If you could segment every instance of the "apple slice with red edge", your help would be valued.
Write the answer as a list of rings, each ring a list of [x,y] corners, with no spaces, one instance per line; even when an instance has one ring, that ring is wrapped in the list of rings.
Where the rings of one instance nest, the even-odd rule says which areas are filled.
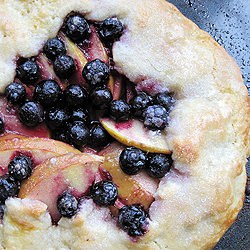
[[[96,155],[82,153],[80,154],[73,154],[71,153],[66,155],[50,158],[35,168],[31,176],[21,184],[21,187],[18,196],[20,198],[27,198],[39,200],[43,202],[48,206],[48,210],[54,221],[56,222],[61,218],[57,207],[57,199],[66,190],[71,192],[75,197],[79,198],[88,192],[88,191],[95,179],[95,176],[98,170],[99,165],[102,163],[104,158]]]
[[[100,121],[102,125],[111,136],[115,138],[119,142],[128,146],[133,146],[145,151],[153,153],[162,153],[167,154],[171,152],[169,149],[166,138],[166,131],[152,131],[144,127],[143,123],[137,120],[133,119],[123,122],[116,122],[109,118],[101,118]]]
[[[62,89],[65,89],[67,85],[67,84],[60,80],[60,79],[55,73],[53,69],[53,65],[42,52],[37,58],[37,62],[41,71],[41,79],[44,80],[51,79],[57,82]]]
[[[85,85],[86,85],[85,81],[82,76],[82,71],[84,67],[88,61],[85,55],[83,50],[81,50],[79,46],[72,42],[66,35],[61,32],[59,35],[59,36],[64,43],[67,50],[67,54],[72,57],[75,61],[77,69],[77,71],[70,77],[69,81],[73,83],[79,83],[84,86]]]
[[[91,26],[91,34],[89,40],[89,45],[86,50],[87,55],[89,60],[91,61],[95,59],[99,59],[104,62],[108,64],[109,64],[109,58],[107,52],[100,39],[95,27],[92,24]]]
[[[131,176],[124,173],[121,169],[119,165],[119,158],[120,154],[125,147],[120,144],[116,142],[110,145],[103,150],[98,153],[105,157],[104,164],[99,168],[100,178],[107,179],[111,178],[113,182],[117,185],[118,189],[118,202],[116,206],[122,203],[123,205],[141,204],[146,210],[154,200],[154,194],[158,186],[159,181],[153,178],[148,176],[146,173],[142,172],[136,175]]]
[[[123,77],[121,75],[115,74],[112,76],[111,76],[109,81],[107,85],[108,88],[111,92],[113,96],[113,100],[117,100],[121,98],[123,90],[124,83],[123,81]]]
[[[34,136],[44,138],[48,138],[49,136],[49,131],[44,123],[40,124],[36,127],[30,128],[22,124],[19,119],[17,113],[17,108],[8,103],[5,97],[0,97],[0,110],[1,118],[3,119],[5,127],[5,134],[12,133],[18,134],[26,136]]]
[[[34,166],[35,166],[52,157],[63,155],[69,153],[79,153],[81,152],[69,145],[62,142],[50,139],[33,137],[26,137],[18,135],[7,135],[0,138],[0,176],[7,173],[8,169],[8,165],[11,160],[16,156],[22,154],[31,157]]]

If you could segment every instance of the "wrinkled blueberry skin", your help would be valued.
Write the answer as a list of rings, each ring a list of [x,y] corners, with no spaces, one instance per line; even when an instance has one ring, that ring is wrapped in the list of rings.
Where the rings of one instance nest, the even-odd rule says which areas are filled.
[[[77,42],[81,42],[88,38],[90,33],[90,28],[88,23],[82,16],[78,15],[73,15],[75,16],[70,16],[67,20],[65,24],[65,31],[67,35],[72,41]]]
[[[167,110],[163,107],[159,105],[152,105],[145,109],[143,113],[144,123],[144,125],[150,129],[155,130],[162,130],[167,126],[168,120],[168,114]]]
[[[44,111],[42,106],[38,103],[31,101],[27,102],[19,109],[19,118],[21,122],[25,125],[29,127],[34,127],[41,123],[44,119]]]
[[[40,76],[40,70],[38,65],[35,61],[29,60],[27,60],[27,61],[17,67],[16,72],[16,77],[22,82],[27,84],[31,84],[36,82]]]
[[[30,175],[31,177],[32,169],[32,162],[30,158],[30,157],[24,155],[21,155],[17,156],[9,163],[8,168],[9,175],[13,177],[16,180],[21,181],[28,178]]]
[[[14,197],[17,196],[18,193],[20,188],[20,183],[18,181],[14,180],[14,178],[8,175],[5,175],[0,177],[0,202],[2,203],[7,199],[10,197]]]
[[[66,50],[65,45],[62,41],[57,38],[50,38],[52,39],[47,40],[43,48],[43,50],[45,54],[49,59],[54,61],[57,56],[66,54]]]
[[[166,92],[162,93],[160,93],[155,96],[155,104],[157,104],[163,107],[168,111],[171,111],[172,110],[174,105],[176,101],[176,100],[170,93]]]
[[[130,105],[125,102],[126,101],[120,100],[114,100],[110,103],[109,110],[110,116],[116,121],[125,121],[129,120],[131,113],[131,109]]]
[[[121,34],[122,35],[124,28],[122,23],[121,22],[121,21],[114,17],[115,18],[108,18],[104,20],[100,27],[99,32],[100,35],[103,41],[110,42],[120,38]]]
[[[5,95],[7,99],[7,101],[15,105],[22,104],[25,100],[27,94],[26,91],[25,86],[24,88],[23,84],[22,84],[14,82],[8,85],[5,90]]]
[[[66,192],[59,196],[57,202],[57,207],[59,212],[62,217],[65,217],[70,218],[76,214],[78,209],[78,202],[76,198],[71,194],[67,192]]]
[[[90,86],[91,88],[95,88],[100,86],[104,86],[108,81],[110,76],[110,72],[109,68],[107,64],[98,59],[96,59],[94,60],[89,62],[85,65],[83,69],[82,74],[83,77]]]
[[[58,76],[61,78],[67,78],[71,76],[76,70],[76,67],[75,62],[73,58],[67,55],[59,55],[55,60],[53,64],[53,67],[56,74]]]
[[[146,170],[151,177],[160,178],[164,177],[166,173],[170,171],[173,162],[171,156],[172,155],[156,154],[150,153],[152,154],[148,154],[148,160],[146,166]]]
[[[39,82],[36,86],[34,92],[34,99],[44,106],[45,108],[50,107],[57,103],[61,98],[62,96],[62,92],[61,88],[57,82],[53,80],[46,80]]]
[[[96,183],[95,183],[91,191],[91,196],[94,202],[98,205],[103,206],[107,206],[114,205],[118,195],[118,190],[115,184],[109,181],[101,181]]]
[[[55,130],[61,128],[65,126],[70,117],[69,112],[66,108],[56,107],[54,107],[47,111],[46,116],[46,122],[48,126],[51,130]]]
[[[132,110],[133,115],[136,117],[141,118],[142,116],[143,111],[150,105],[152,104],[153,100],[153,98],[145,93],[143,92],[141,92],[131,100],[130,103]]]
[[[123,171],[124,172],[129,175],[134,175],[140,172],[146,165],[147,157],[146,153],[141,150],[137,148],[132,147],[128,147],[121,152],[119,159],[120,166]]]
[[[107,109],[109,105],[113,99],[113,96],[109,89],[102,87],[100,87],[93,90],[90,95],[90,101],[91,101],[93,106],[97,109],[102,110]]]
[[[68,86],[67,87],[64,91],[64,95],[66,103],[71,107],[82,107],[84,103],[88,100],[88,92],[82,87],[78,85],[73,84]]]
[[[141,207],[136,205],[129,205],[131,206],[126,206],[122,207],[119,211],[118,218],[118,223],[122,229],[128,233],[128,235],[133,236],[141,236],[145,234],[147,232],[149,223],[145,213]]]
[[[74,122],[68,125],[67,133],[67,137],[68,137],[70,142],[77,147],[81,147],[88,143],[89,139],[90,132],[86,125],[83,122],[77,121]]]

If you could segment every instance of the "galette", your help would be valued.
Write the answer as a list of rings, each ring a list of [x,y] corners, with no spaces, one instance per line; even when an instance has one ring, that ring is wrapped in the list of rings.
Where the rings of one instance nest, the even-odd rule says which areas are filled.
[[[0,5],[0,223],[0,249],[79,249],[94,250],[127,249],[160,250],[211,249],[235,220],[243,204],[246,176],[245,163],[250,151],[249,135],[250,101],[237,64],[210,36],[185,17],[171,4],[163,0],[21,0],[1,0]]]

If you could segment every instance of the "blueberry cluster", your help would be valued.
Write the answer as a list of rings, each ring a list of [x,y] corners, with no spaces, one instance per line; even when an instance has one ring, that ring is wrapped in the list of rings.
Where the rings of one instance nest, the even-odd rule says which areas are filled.
[[[142,207],[138,205],[127,205],[118,210],[118,225],[131,236],[141,236],[147,232],[148,226],[148,219],[146,214]],[[103,180],[98,182],[94,183],[90,191],[90,196],[97,205],[104,207],[113,206],[118,197],[118,188],[114,183],[110,181]],[[68,191],[66,191],[58,197],[57,202],[57,207],[59,212],[61,216],[65,217],[70,218],[76,214],[79,206],[79,202],[75,196]]]
[[[159,154],[151,153],[147,153],[137,148],[133,147],[128,147],[123,150],[120,155],[119,160],[120,166],[124,173],[128,174],[129,175],[134,175],[138,173],[143,169],[145,169],[147,173],[151,176],[155,178],[160,178],[164,177],[166,173],[170,170],[171,167],[173,162],[171,156],[172,155]]]
[[[163,130],[167,126],[169,118],[169,114],[173,107],[176,100],[167,92],[161,93],[153,97],[149,95],[144,92],[139,92],[135,97],[131,99],[129,103],[123,100],[113,100],[110,104],[109,110],[109,114],[115,121],[119,122],[126,121],[133,117],[140,120],[144,122],[145,127],[149,128],[151,130]]]
[[[113,98],[112,94],[106,86],[110,76],[110,70],[107,64],[98,59],[93,60],[88,62],[83,69],[82,75],[89,87],[90,93],[78,84],[72,84],[62,91],[60,84],[52,79],[46,79],[42,80],[41,70],[35,58],[21,59],[15,73],[16,74],[17,82],[10,83],[5,90],[5,95],[8,101],[14,105],[18,106],[18,117],[23,124],[29,127],[34,127],[45,121],[54,138],[64,141],[79,147],[89,143],[94,147],[106,146],[110,138],[108,134],[99,123],[91,123],[88,110],[91,102],[93,108],[104,113],[106,113]],[[56,37],[48,40],[44,45],[43,52],[51,62],[55,73],[61,79],[68,79],[77,69],[75,61],[71,56],[67,55],[67,49],[63,41]],[[79,14],[73,14],[67,18],[62,28],[66,35],[75,43],[82,43],[90,37],[91,33],[90,24]],[[120,37],[123,31],[123,24],[116,18],[108,18],[99,25],[99,34],[103,41],[113,42]],[[27,99],[28,95],[24,84],[30,84],[34,85],[33,99]],[[4,122],[0,117],[0,133],[4,132]],[[92,120],[96,120],[95,116]]]
[[[3,216],[4,206],[5,200],[9,198],[9,197],[13,197],[17,196],[18,193],[20,188],[20,183],[31,175],[32,171],[33,164],[31,158],[25,155],[16,155],[10,162],[8,166],[8,173],[0,177],[0,202],[1,210],[0,215]]]

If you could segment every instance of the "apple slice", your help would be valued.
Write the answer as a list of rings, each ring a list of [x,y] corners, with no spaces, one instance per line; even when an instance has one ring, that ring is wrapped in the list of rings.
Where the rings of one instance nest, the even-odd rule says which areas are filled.
[[[13,136],[8,135],[6,136],[0,137],[0,175],[5,174],[8,170],[8,165],[11,160],[17,155],[21,153],[21,154],[25,154],[31,157],[35,166],[52,157],[53,157],[69,153],[79,153],[81,152],[74,148],[69,145],[62,142],[44,138],[30,137],[30,138],[22,136],[17,136],[13,135]]]
[[[112,180],[118,187],[118,195],[119,201],[123,203],[124,205],[139,204],[143,205],[146,210],[154,200],[154,194],[158,186],[159,181],[150,177],[146,173],[142,172],[136,175],[130,176],[125,174],[121,169],[119,165],[119,157],[121,152],[124,148],[123,146],[117,143],[113,143],[99,153],[101,155],[105,157],[104,163],[100,169],[100,175],[104,180],[106,176],[111,176]]]
[[[86,51],[89,59],[91,61],[98,58],[99,59],[104,62],[108,64],[109,62],[109,58],[107,54],[107,52],[103,45],[95,28],[92,24],[91,26],[91,34],[89,40],[89,45]]]
[[[87,59],[85,55],[84,54],[83,50],[82,50],[66,36],[62,33],[60,33],[59,36],[61,39],[65,44],[67,50],[67,54],[72,57],[75,61],[77,67],[77,71],[70,77],[69,81],[72,83],[80,83],[83,85],[87,84],[85,82],[85,81],[82,76],[82,71],[84,67],[87,62]]]
[[[118,75],[113,74],[115,75],[111,76],[110,75],[110,79],[107,85],[107,86],[111,92],[113,96],[113,100],[117,100],[121,98],[122,94],[123,86],[124,85],[122,76]]]
[[[63,89],[65,89],[67,85],[67,84],[61,81],[59,77],[55,74],[52,63],[49,61],[45,55],[41,53],[39,55],[37,59],[37,64],[38,62],[41,72],[41,77],[43,80],[52,79],[56,81],[60,86]]]
[[[133,146],[145,151],[155,153],[166,153],[164,154],[170,153],[169,146],[168,148],[166,137],[166,133],[163,131],[152,131],[144,127],[143,123],[139,121],[134,119],[124,122],[116,122],[109,118],[101,118],[100,121],[109,134],[113,137],[118,141],[128,146]]]
[[[82,153],[80,154],[73,154],[71,153],[66,155],[55,157],[47,160],[35,168],[31,176],[21,184],[21,188],[18,197],[23,198],[29,198],[39,200],[45,203],[48,207],[48,209],[54,221],[58,221],[60,215],[57,209],[57,197],[67,190],[71,190],[72,194],[79,198],[87,192],[95,179],[95,176],[98,170],[99,165],[102,163],[104,158],[96,155]]]
[[[30,128],[23,125],[20,121],[17,115],[17,111],[15,107],[8,103],[4,97],[0,97],[0,113],[5,125],[5,134],[12,133],[28,136],[34,136],[38,137],[47,138],[49,137],[49,132],[45,124],[43,123],[33,128]]]

